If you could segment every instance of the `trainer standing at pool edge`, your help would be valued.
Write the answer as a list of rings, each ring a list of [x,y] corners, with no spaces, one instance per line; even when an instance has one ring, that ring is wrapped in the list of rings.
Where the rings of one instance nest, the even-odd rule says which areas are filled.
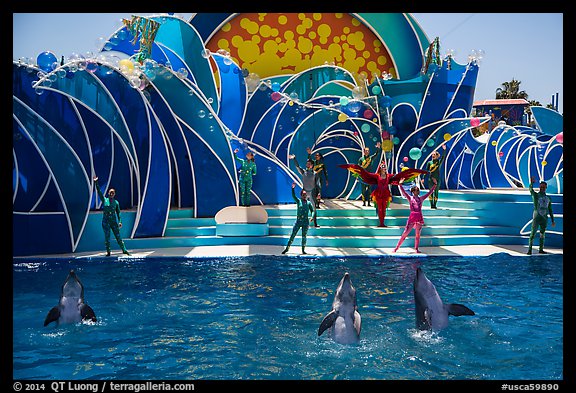
[[[551,199],[546,194],[547,183],[543,181],[540,182],[539,188],[539,192],[535,192],[533,189],[533,184],[536,180],[531,176],[529,188],[534,204],[534,208],[531,232],[529,238],[528,255],[532,254],[533,239],[538,228],[540,232],[539,249],[539,253],[546,253],[543,249],[546,229],[548,220],[548,214],[550,215],[552,226],[555,226],[555,223],[552,208]]]
[[[119,230],[122,226],[119,203],[115,198],[115,191],[112,187],[108,191],[108,197],[105,197],[102,192],[98,183],[98,177],[94,176],[93,178],[99,198],[102,203],[103,216],[102,221],[102,227],[105,239],[105,244],[107,252],[106,256],[110,256],[110,229],[113,232],[118,244],[122,250],[123,253],[127,255],[131,255],[127,250],[121,237]]]

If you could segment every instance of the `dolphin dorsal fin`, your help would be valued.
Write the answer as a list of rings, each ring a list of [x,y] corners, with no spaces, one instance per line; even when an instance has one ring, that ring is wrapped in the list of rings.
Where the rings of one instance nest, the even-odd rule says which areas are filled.
[[[475,315],[474,311],[463,305],[460,304],[456,304],[452,303],[454,304],[449,304],[445,305],[449,315],[457,316],[468,315]]]
[[[337,317],[337,313],[333,310],[331,312],[326,315],[320,325],[318,332],[318,336],[319,336],[327,329],[333,325]]]

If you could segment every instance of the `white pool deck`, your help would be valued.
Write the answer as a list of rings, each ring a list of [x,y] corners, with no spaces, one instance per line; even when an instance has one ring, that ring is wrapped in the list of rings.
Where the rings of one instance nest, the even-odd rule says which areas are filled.
[[[532,256],[527,255],[527,246],[519,245],[472,245],[468,246],[446,246],[420,247],[421,254],[417,254],[412,247],[401,247],[395,254],[392,248],[354,248],[306,247],[307,254],[303,257],[373,257],[386,256],[409,257],[444,256],[488,256],[493,254],[504,253],[514,256],[522,256],[537,258],[545,254],[539,254],[537,246],[533,248]],[[180,257],[192,258],[235,257],[258,255],[282,255],[283,246],[269,245],[228,245],[226,246],[208,246],[150,249],[142,249],[131,251],[131,256],[124,256],[120,250],[112,251],[110,258]],[[38,255],[32,257],[34,258],[88,258],[105,256],[105,251],[100,252],[89,252],[62,254]],[[285,257],[295,257],[302,256],[300,246],[292,246]],[[563,249],[545,247],[545,251],[549,254],[563,254]]]

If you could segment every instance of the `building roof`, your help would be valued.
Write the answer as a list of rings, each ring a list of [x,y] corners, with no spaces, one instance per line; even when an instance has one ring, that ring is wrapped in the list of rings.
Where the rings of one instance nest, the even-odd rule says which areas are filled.
[[[486,100],[474,101],[473,106],[497,105],[530,105],[530,104],[527,100],[523,99],[489,99],[491,100]]]

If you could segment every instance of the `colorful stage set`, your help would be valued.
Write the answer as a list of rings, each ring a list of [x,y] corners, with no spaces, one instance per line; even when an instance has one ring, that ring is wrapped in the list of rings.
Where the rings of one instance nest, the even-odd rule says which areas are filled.
[[[438,209],[430,209],[425,201],[421,246],[481,244],[527,244],[533,208],[528,186],[531,178],[547,181],[557,225],[547,229],[546,246],[562,247],[563,141],[562,116],[550,109],[532,107],[536,128],[500,124],[478,137],[477,131],[491,118],[471,116],[480,55],[470,55],[466,64],[458,64],[450,52],[441,55],[439,40],[430,40],[410,14],[330,14],[326,13],[260,14],[198,13],[188,21],[172,14],[127,15],[123,26],[114,31],[95,55],[42,53],[35,59],[13,61],[13,250],[14,256],[94,251],[104,251],[101,206],[92,177],[98,176],[103,192],[113,186],[123,212],[121,233],[130,252],[148,248],[236,244],[285,245],[297,218],[290,185],[296,181],[298,193],[303,183],[290,154],[303,166],[308,158],[307,148],[323,154],[330,181],[322,190],[323,201],[354,201],[347,210],[325,202],[318,211],[318,225],[308,231],[308,247],[395,247],[409,213],[408,205],[393,186],[393,203],[386,216],[387,227],[379,227],[375,208],[360,208],[361,182],[340,165],[357,163],[365,146],[378,153],[372,171],[383,160],[392,174],[407,168],[424,169],[434,150],[443,153]],[[239,149],[238,158],[254,151],[257,174],[253,177],[251,207],[241,207],[237,164],[233,150]]]

